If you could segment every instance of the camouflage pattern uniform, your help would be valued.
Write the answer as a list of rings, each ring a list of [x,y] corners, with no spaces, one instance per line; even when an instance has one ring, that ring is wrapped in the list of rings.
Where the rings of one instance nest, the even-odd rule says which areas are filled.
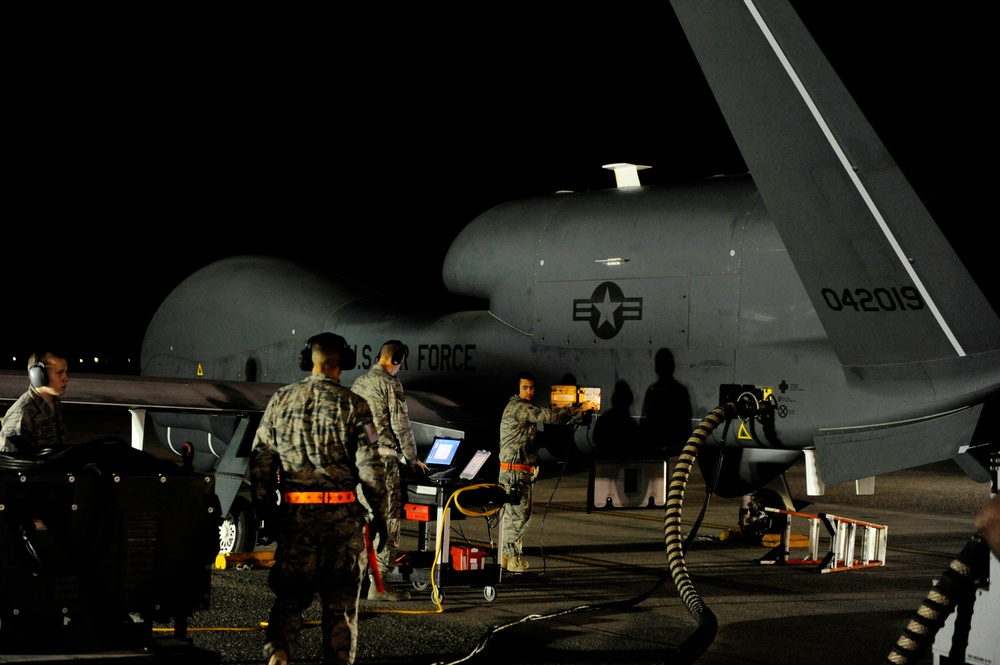
[[[282,387],[271,398],[258,428],[251,457],[250,474],[255,504],[274,501],[275,478],[280,475],[280,492],[317,491],[353,492],[360,485],[369,503],[380,508],[385,504],[384,466],[378,454],[368,404],[326,374],[314,373],[300,382]],[[275,560],[269,574],[269,585],[276,595],[266,630],[265,658],[280,648],[293,657],[302,623],[302,613],[312,602],[317,588],[321,597],[324,663],[353,663],[356,654],[358,601],[367,559],[364,534],[366,509],[359,503],[327,504],[289,504],[281,503]]]
[[[39,449],[64,444],[66,437],[61,402],[58,397],[53,397],[51,405],[44,399],[35,387],[30,386],[7,411],[0,428],[0,452],[25,456],[33,456]]]
[[[386,468],[386,489],[387,499],[385,515],[388,536],[386,545],[377,555],[380,575],[384,581],[394,569],[398,553],[402,503],[399,465],[401,460],[411,467],[417,464],[418,454],[401,382],[377,363],[368,372],[354,380],[351,390],[368,402],[378,434],[378,447]]]
[[[532,466],[535,471],[499,469],[498,483],[509,490],[518,488],[521,494],[519,502],[505,504],[502,525],[502,556],[518,559],[522,554],[522,540],[529,524],[532,512],[532,486],[538,470],[537,424],[566,424],[579,421],[585,413],[568,408],[538,407],[516,395],[511,397],[503,413],[500,424],[500,463]]]

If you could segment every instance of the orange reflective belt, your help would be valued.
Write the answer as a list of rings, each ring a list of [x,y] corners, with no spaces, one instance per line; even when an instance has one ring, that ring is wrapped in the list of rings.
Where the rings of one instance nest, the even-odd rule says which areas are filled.
[[[519,464],[515,464],[511,463],[501,462],[500,464],[500,468],[506,470],[516,471],[528,473],[535,473],[536,467],[531,465]]]
[[[358,500],[354,491],[329,492],[315,491],[310,491],[308,492],[286,492],[283,496],[283,502],[291,504],[339,504],[352,503]]]

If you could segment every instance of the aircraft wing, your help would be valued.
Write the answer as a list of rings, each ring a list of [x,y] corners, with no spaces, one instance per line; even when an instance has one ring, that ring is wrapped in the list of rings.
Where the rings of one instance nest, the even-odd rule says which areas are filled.
[[[959,357],[995,349],[1000,335],[1000,321],[945,238],[787,0],[672,0],[672,5],[809,296],[843,366],[868,366]]]
[[[939,461],[952,456],[950,442],[954,440],[971,441],[983,409],[983,403],[908,422],[886,424],[881,427],[850,427],[825,429],[815,439],[816,451],[824,482],[831,485]],[[955,459],[972,479],[978,482],[989,482],[990,476],[985,466],[967,463],[960,455],[954,455]],[[906,450],[905,462],[901,463],[900,450]]]
[[[131,409],[182,412],[207,412],[219,415],[241,413],[263,412],[271,396],[284,384],[200,379],[189,379],[107,375],[89,375],[73,374],[67,392],[61,399],[65,404],[83,404],[127,407]],[[406,391],[408,410],[418,441],[430,441],[435,436],[462,436],[467,428],[476,424],[478,420],[452,401],[430,392]],[[29,387],[25,372],[0,371],[0,403],[14,401]]]
[[[221,413],[263,412],[271,395],[282,384],[208,380],[193,380],[170,378],[72,374],[67,393],[61,398],[64,403],[120,406],[138,409],[188,411],[209,411]],[[29,386],[25,372],[0,371],[0,401],[15,401]]]

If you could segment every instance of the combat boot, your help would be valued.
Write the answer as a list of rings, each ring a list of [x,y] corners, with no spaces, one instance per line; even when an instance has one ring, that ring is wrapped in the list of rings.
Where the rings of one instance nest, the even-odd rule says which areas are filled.
[[[410,596],[409,592],[405,590],[392,590],[386,585],[383,592],[379,592],[374,581],[371,581],[366,599],[374,601],[381,601],[396,602],[409,600]]]
[[[511,556],[503,555],[502,558],[501,567],[509,572],[518,573],[525,573],[530,567],[528,563],[522,556],[518,555]]]

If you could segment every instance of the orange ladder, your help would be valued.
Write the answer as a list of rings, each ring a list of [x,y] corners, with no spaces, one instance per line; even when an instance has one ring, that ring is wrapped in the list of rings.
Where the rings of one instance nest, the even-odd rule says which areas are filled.
[[[766,511],[787,515],[782,541],[760,560],[760,564],[810,564],[818,566],[818,571],[822,573],[837,572],[867,567],[884,566],[887,547],[887,526],[821,513],[816,515],[765,507]],[[802,559],[790,559],[792,517],[800,517],[809,520],[809,557]],[[819,558],[820,523],[825,526],[830,538],[830,548],[823,558]],[[858,530],[861,530],[860,556],[856,556]]]

